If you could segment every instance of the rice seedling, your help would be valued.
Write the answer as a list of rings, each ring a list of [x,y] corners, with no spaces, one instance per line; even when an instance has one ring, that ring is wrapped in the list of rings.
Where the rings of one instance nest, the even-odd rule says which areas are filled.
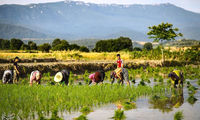
[[[191,94],[195,94],[197,89],[199,88],[197,88],[192,85],[191,84],[188,88],[188,93]]]
[[[83,76],[84,78],[85,84],[89,84],[89,74],[87,70],[86,70]]]
[[[139,84],[139,86],[145,86],[147,84],[143,81],[145,80],[141,80]]]
[[[191,85],[191,84],[188,80],[187,82],[187,87],[188,89]]]
[[[135,109],[136,107],[136,103],[127,101],[125,101],[124,103],[123,101],[123,105],[122,103],[124,110],[126,110]]]
[[[69,81],[69,85],[73,85],[74,83],[75,78],[73,73],[71,72],[70,71]]]
[[[123,110],[118,109],[114,111],[116,112],[115,113],[113,117],[112,118],[112,119],[117,120],[125,120],[126,118],[126,117]]]
[[[159,76],[158,82],[159,82],[163,83],[163,79],[162,76]]]
[[[184,118],[183,113],[182,111],[179,111],[175,113],[174,116],[174,120],[182,120]]]
[[[86,106],[85,106],[81,108],[80,113],[81,111],[83,115],[86,115],[90,113],[91,112],[92,112],[91,108]]]
[[[169,79],[167,79],[167,84],[171,85],[171,80]]]
[[[86,116],[85,115],[81,115],[78,117],[73,119],[76,120],[88,120]]]
[[[200,78],[197,82],[197,83],[200,87]]]
[[[196,104],[195,103],[198,99],[193,96],[195,95],[190,95],[187,100],[189,104],[190,103],[192,105]]]

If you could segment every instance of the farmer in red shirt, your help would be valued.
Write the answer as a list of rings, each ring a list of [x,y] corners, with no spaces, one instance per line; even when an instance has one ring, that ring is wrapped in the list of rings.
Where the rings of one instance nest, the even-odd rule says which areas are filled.
[[[123,81],[126,80],[128,86],[129,84],[130,86],[128,71],[127,69],[123,68],[124,67],[123,62],[124,61],[120,58],[120,54],[117,54],[118,59],[117,62],[117,69],[111,72],[111,77],[110,75],[111,79],[113,79],[111,83],[113,83],[117,77],[118,80],[118,78],[121,80],[118,82],[123,84]]]
[[[123,65],[123,61],[120,57],[120,54],[117,54],[118,59],[117,62],[117,69],[115,70],[117,77],[120,77],[118,78],[122,79],[122,74],[121,76],[122,72]]]
[[[117,62],[117,68],[123,68],[123,61],[120,57],[120,54],[117,54],[118,59]]]

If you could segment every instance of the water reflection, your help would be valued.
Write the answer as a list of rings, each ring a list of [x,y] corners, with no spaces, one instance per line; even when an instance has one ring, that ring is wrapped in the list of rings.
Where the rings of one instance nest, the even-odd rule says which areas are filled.
[[[161,110],[163,113],[173,111],[173,108],[178,108],[184,103],[183,90],[182,88],[178,88],[173,91],[171,96],[159,96],[155,95],[149,99],[150,107],[150,108],[157,109]]]

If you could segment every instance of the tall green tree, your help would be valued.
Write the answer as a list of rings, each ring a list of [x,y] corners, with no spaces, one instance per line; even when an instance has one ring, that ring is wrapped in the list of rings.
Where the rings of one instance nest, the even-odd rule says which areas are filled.
[[[83,46],[81,46],[79,50],[82,52],[89,52],[89,49],[87,47]]]
[[[71,44],[70,46],[70,50],[79,50],[80,48],[80,46],[76,44]]]
[[[39,50],[43,52],[49,52],[50,48],[51,50],[51,45],[49,43],[45,43],[39,46],[38,47]]]
[[[61,40],[58,38],[57,38],[52,42],[52,46],[53,48],[57,45],[61,44]]]
[[[29,40],[28,45],[31,51],[32,50],[37,50],[37,44],[35,42],[31,41],[30,42]]]
[[[181,37],[184,35],[181,33],[176,33],[180,30],[177,28],[173,28],[173,24],[167,23],[163,23],[162,21],[162,23],[156,26],[156,25],[148,27],[149,29],[149,33],[148,31],[147,36],[148,34],[150,39],[154,39],[154,42],[161,42],[162,45],[163,41],[168,41],[175,40],[175,38],[180,36]],[[164,58],[163,47],[162,48],[162,60],[164,63]]]
[[[20,48],[22,50],[30,50],[30,48],[27,44],[23,44]]]
[[[58,51],[63,50],[68,50],[69,48],[69,43],[65,40],[60,40],[60,41],[56,43],[56,44],[57,45],[52,48],[54,50],[60,50]],[[54,40],[54,46],[55,44],[55,42]],[[53,43],[52,44],[53,46]]]
[[[144,44],[143,48],[147,50],[152,50],[153,48],[153,47],[152,43],[148,42]]]
[[[0,49],[5,50],[11,49],[10,48],[10,41],[8,40],[0,39]]]
[[[133,50],[132,40],[130,38],[126,37],[120,37],[116,39],[102,40],[98,41],[95,46],[94,51],[101,52],[106,52],[119,51],[124,49],[131,50],[129,51]]]
[[[19,50],[24,43],[22,43],[24,42],[19,39],[13,38],[10,40],[10,46],[12,50]]]

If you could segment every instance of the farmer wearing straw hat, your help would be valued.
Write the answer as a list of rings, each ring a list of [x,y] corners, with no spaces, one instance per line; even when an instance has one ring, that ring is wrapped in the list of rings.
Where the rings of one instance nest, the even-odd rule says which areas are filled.
[[[103,82],[105,77],[105,72],[103,70],[99,70],[101,71],[98,71],[94,73],[89,75],[89,80],[90,78],[89,85],[93,82],[93,83],[98,84],[100,82],[104,83]]]
[[[32,85],[34,81],[35,82],[38,84],[40,84],[40,79],[41,81],[42,76],[41,72],[37,70],[36,70],[32,72],[31,71],[30,81],[30,85]]]
[[[11,70],[8,70],[4,71],[4,73],[2,79],[3,84],[9,83],[8,84],[14,83],[13,82],[13,71]]]
[[[172,78],[171,79],[171,82],[175,89],[176,88],[178,83],[178,86],[182,85],[183,87],[183,79],[184,81],[183,73],[179,70],[175,70],[177,69],[173,70],[173,71],[169,73],[168,77]]]
[[[62,70],[61,72],[57,72],[54,78],[54,81],[58,83],[63,83],[64,82],[67,86],[69,82],[69,78],[70,72],[66,70]]]
[[[20,61],[19,57],[15,57],[13,63],[13,83],[18,83],[19,79],[19,75],[20,75],[18,63]]]

